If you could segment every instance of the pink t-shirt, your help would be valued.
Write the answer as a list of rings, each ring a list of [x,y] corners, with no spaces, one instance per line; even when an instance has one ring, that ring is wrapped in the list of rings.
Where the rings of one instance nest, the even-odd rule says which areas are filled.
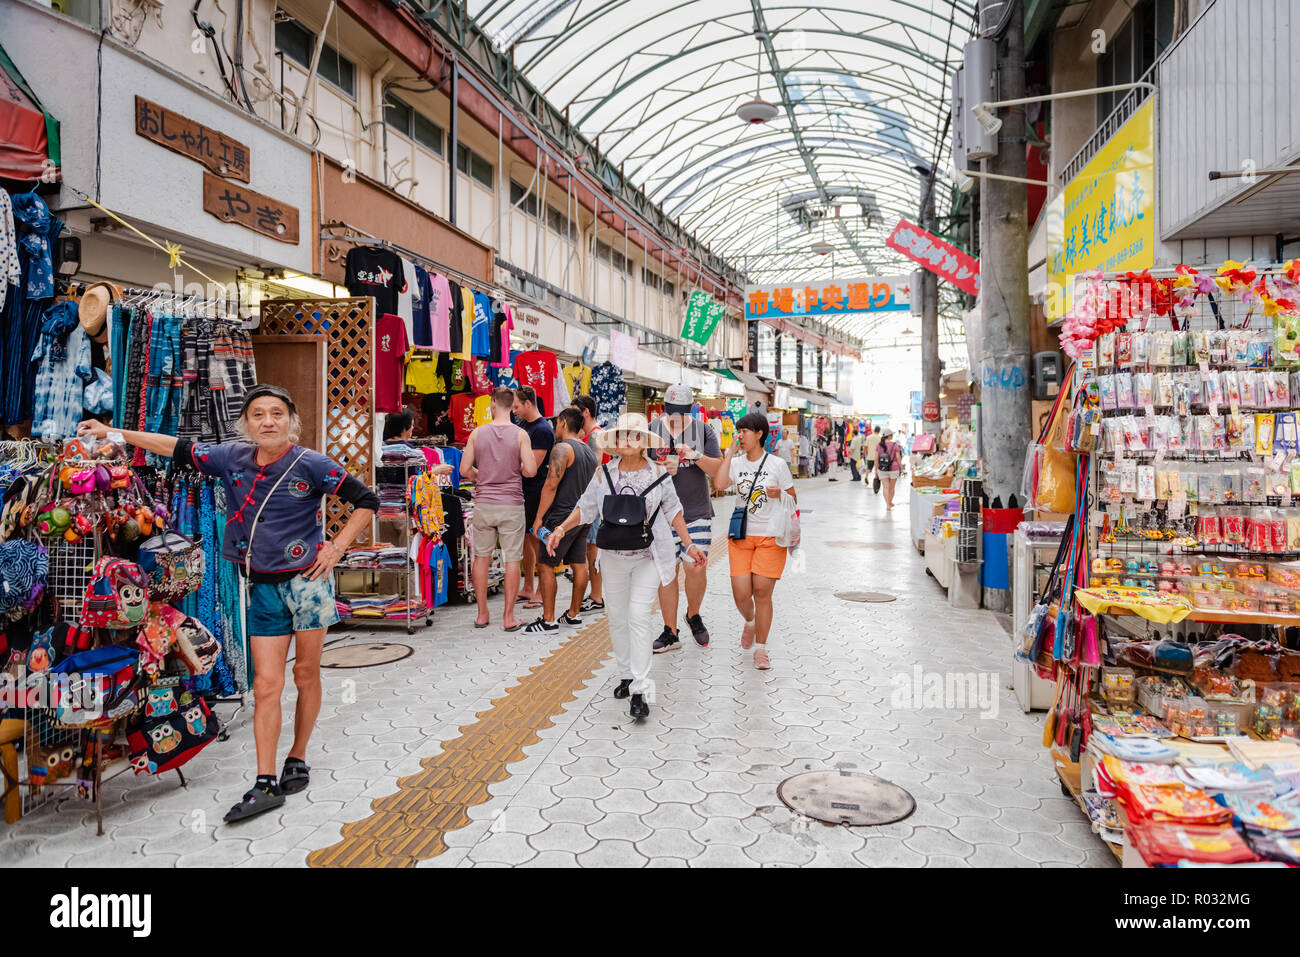
[[[409,346],[404,320],[399,316],[390,313],[382,315],[376,324],[374,344],[376,411],[388,413],[402,411],[401,399],[404,376],[404,359]]]
[[[499,357],[495,357],[491,365],[497,368],[510,366],[510,332],[514,326],[512,309],[509,305],[505,305],[504,309],[506,317],[505,321],[501,326],[500,332],[501,352]]]
[[[438,274],[430,274],[432,293],[429,306],[432,335],[432,349],[441,352],[450,352],[450,325],[451,293],[447,278]]]

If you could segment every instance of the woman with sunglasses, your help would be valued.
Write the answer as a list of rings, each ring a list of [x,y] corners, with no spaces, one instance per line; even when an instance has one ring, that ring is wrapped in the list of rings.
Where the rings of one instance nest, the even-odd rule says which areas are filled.
[[[236,428],[245,441],[215,444],[185,440],[161,434],[112,429],[95,419],[81,423],[77,433],[102,439],[116,430],[128,444],[178,460],[222,481],[230,512],[223,536],[222,557],[235,563],[249,581],[247,624],[254,671],[254,730],[258,765],[256,783],[225,816],[226,823],[241,821],[284,805],[286,794],[302,791],[310,780],[305,754],[321,705],[320,660],[326,628],[338,621],[331,570],[363,529],[369,526],[379,505],[377,495],[325,454],[298,446],[302,423],[290,394],[276,385],[257,384],[246,393]],[[297,692],[293,741],[279,778],[274,774],[282,719],[281,701],[291,640],[295,647],[293,674]],[[354,506],[344,528],[330,541],[322,533],[321,513],[324,495],[332,495]]]

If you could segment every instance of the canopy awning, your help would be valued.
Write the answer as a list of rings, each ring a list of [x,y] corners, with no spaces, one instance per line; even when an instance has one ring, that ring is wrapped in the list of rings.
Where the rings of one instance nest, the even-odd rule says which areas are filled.
[[[771,395],[771,388],[767,382],[758,376],[749,372],[740,370],[734,370],[734,376],[739,381],[748,389],[756,392]]]
[[[55,181],[61,161],[58,122],[43,109],[40,102],[2,46],[0,46],[0,178],[22,182]]]

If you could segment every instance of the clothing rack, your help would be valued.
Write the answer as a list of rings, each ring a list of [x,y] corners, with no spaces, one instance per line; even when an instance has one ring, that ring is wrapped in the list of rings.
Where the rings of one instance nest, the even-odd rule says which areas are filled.
[[[477,277],[471,276],[461,271],[437,262],[422,254],[393,242],[376,237],[342,221],[336,220],[322,224],[321,241],[327,240],[377,246],[389,249],[457,282],[477,288],[486,289],[490,284]],[[493,295],[496,297],[508,295],[505,290],[493,285]],[[324,231],[331,229],[345,229],[348,234],[341,235]]]

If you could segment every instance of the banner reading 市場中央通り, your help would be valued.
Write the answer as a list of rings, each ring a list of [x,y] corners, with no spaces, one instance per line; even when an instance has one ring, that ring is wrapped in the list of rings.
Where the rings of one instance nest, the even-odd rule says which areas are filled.
[[[762,285],[746,285],[745,290],[745,316],[747,320],[768,319],[795,316],[831,316],[849,313],[910,310],[913,295],[911,277],[903,275],[830,280],[809,284],[782,283]]]

